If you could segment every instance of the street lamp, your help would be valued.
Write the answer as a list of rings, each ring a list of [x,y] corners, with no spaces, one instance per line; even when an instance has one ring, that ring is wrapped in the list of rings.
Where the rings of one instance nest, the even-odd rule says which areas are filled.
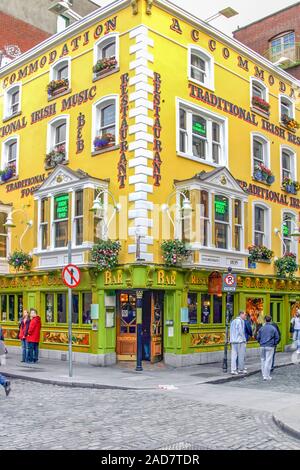
[[[108,222],[106,223],[104,222],[104,238],[106,238],[108,232],[109,226],[111,223],[116,213],[119,213],[121,209],[121,204],[116,202],[116,201],[113,195],[109,190],[105,189],[99,189],[96,198],[94,199],[92,208],[90,210],[94,212],[95,213],[96,211],[100,211],[100,216],[103,220],[104,221],[105,213],[105,206],[102,200],[101,199],[102,195],[106,195],[111,197],[113,201],[113,205],[114,207],[113,212]]]
[[[192,213],[193,209],[191,203],[189,199],[184,192],[176,190],[169,195],[165,204],[162,204],[161,209],[162,211],[167,213],[168,217],[172,224],[174,228],[175,233],[179,222],[183,220]],[[183,197],[182,207],[181,204],[177,202],[176,205],[176,211],[175,220],[171,217],[169,204],[170,200],[175,194]],[[179,214],[182,212],[182,215]]]
[[[205,22],[209,22],[219,17],[219,16],[223,16],[227,18],[230,18],[239,14],[240,13],[230,7],[227,7],[222,10],[221,10],[217,13],[205,19]]]
[[[16,226],[13,221],[13,215],[18,212],[23,212],[26,216],[27,219],[27,214],[25,210],[23,209],[16,209],[12,211],[7,215],[7,219],[3,226],[7,228],[15,228]],[[20,248],[22,251],[22,242],[24,237],[29,229],[32,228],[33,224],[33,221],[31,220],[27,220],[25,229],[21,236],[19,242]]]
[[[289,236],[294,237],[300,237],[300,229],[294,219],[290,218],[284,218],[283,223],[283,224],[287,222],[293,224],[295,231],[289,234]],[[277,235],[280,239],[283,245],[284,250],[283,252],[283,256],[286,254],[287,250],[287,248],[286,243],[285,243],[281,233],[281,230],[277,228],[275,228],[274,231],[275,235]]]

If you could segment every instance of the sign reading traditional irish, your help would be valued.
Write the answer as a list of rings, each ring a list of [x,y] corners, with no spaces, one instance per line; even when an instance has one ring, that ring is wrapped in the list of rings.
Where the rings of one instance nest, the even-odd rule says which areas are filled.
[[[69,265],[65,266],[62,272],[62,277],[63,281],[67,287],[72,288],[74,288],[78,286],[80,282],[80,272],[79,268],[75,265],[71,264],[67,264]]]

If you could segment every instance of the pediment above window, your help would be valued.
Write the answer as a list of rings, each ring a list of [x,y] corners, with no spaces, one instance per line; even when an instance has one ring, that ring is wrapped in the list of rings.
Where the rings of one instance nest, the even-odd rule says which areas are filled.
[[[92,177],[87,173],[81,170],[75,171],[62,165],[58,165],[40,187],[37,191],[34,192],[35,196],[42,196],[49,191],[64,190],[78,186],[83,186],[90,183],[95,186],[99,187],[100,186],[104,188],[108,188],[108,180],[101,180],[97,178]]]

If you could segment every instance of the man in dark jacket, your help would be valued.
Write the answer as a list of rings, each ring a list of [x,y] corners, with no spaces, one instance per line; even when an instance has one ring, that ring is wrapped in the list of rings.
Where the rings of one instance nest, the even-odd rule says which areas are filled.
[[[277,331],[279,338],[278,342],[275,344],[274,349],[273,359],[272,362],[271,371],[272,373],[274,369],[275,357],[277,345],[280,343],[281,339],[281,334],[280,330],[278,326],[275,322],[271,321],[271,325],[273,325]]]
[[[260,345],[261,367],[263,378],[263,380],[271,380],[270,372],[273,358],[274,350],[275,345],[279,343],[279,336],[277,331],[275,327],[271,324],[272,318],[268,314],[265,318],[265,323],[259,330],[257,336],[257,340]]]

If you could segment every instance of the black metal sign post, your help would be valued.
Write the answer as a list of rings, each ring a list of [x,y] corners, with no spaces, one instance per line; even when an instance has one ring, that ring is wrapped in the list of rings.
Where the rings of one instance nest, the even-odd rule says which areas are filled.
[[[236,289],[236,276],[232,272],[232,268],[228,266],[228,274],[223,276],[223,282],[222,291],[227,293],[226,298],[226,306],[225,329],[225,339],[224,348],[223,365],[222,369],[225,374],[228,370],[228,355],[229,333],[230,322],[233,315],[233,304],[234,298],[233,293]]]

